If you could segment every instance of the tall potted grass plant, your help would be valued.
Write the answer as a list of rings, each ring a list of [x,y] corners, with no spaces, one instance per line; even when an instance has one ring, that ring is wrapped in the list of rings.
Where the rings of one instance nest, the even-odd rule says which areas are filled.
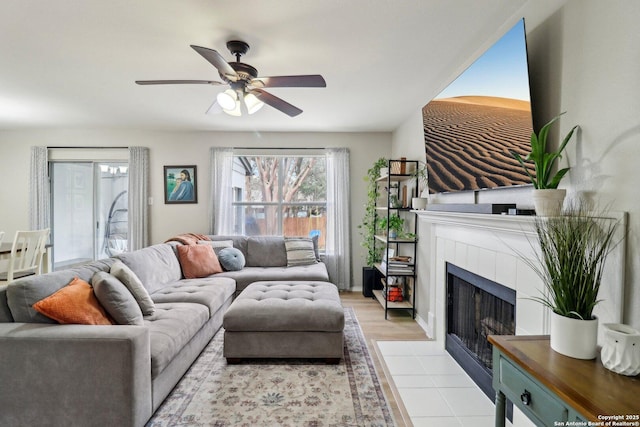
[[[615,246],[614,238],[619,221],[606,217],[606,212],[592,213],[584,202],[578,201],[569,204],[560,216],[535,218],[535,229],[540,250],[536,251],[537,259],[524,259],[541,279],[544,285],[543,296],[531,298],[552,309],[550,336],[552,350],[579,359],[592,359],[596,357],[598,319],[592,313],[599,301],[598,296],[605,264],[608,255]]]

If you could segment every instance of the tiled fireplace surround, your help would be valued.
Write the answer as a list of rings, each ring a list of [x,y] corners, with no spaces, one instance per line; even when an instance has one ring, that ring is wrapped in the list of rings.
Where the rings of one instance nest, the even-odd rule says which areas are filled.
[[[418,211],[418,305],[419,321],[429,336],[444,345],[446,310],[446,261],[501,284],[516,291],[516,334],[547,334],[549,329],[549,312],[539,303],[526,298],[539,295],[543,285],[535,273],[522,259],[522,255],[533,258],[535,244],[534,217],[431,211]],[[609,256],[599,296],[604,300],[597,307],[596,313],[601,324],[610,322],[619,323],[622,319],[625,243],[621,242]],[[626,214],[615,214],[621,220],[620,235],[625,228]]]

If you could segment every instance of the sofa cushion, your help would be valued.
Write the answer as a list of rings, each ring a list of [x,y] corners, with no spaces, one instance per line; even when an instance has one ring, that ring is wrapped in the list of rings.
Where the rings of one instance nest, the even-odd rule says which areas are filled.
[[[156,303],[181,302],[197,303],[208,307],[210,317],[223,305],[225,301],[233,296],[235,291],[236,285],[233,279],[226,277],[220,277],[216,274],[215,276],[197,279],[183,279],[168,285],[151,295],[151,296]]]
[[[248,237],[243,235],[206,235],[212,241],[230,240],[233,242],[233,246],[241,251],[246,258],[248,254]]]
[[[13,322],[13,317],[7,302],[7,297],[6,292],[8,285],[4,284],[0,284],[0,323],[7,322]]]
[[[135,273],[149,293],[151,293],[169,283],[183,278],[179,262],[170,244],[158,244],[138,250],[117,255],[116,257],[120,260]]]
[[[314,249],[313,239],[301,237],[285,237],[285,243],[287,258],[287,267],[308,265],[317,263],[316,255]]]
[[[110,274],[112,275],[125,285],[137,303],[143,315],[149,315],[153,314],[155,307],[153,302],[150,297],[148,292],[140,280],[134,272],[121,261],[116,261],[111,265]]]
[[[93,289],[90,284],[83,280],[75,277],[69,284],[47,297],[37,302],[33,306],[34,309],[48,317],[62,324],[105,325],[112,324],[105,311],[94,294]]]
[[[281,236],[253,236],[248,238],[247,249],[246,265],[253,267],[282,267],[287,265],[287,258],[284,238]]]
[[[178,258],[182,269],[183,275],[186,279],[200,278],[208,276],[213,274],[223,272],[222,268],[212,247],[208,245],[183,245],[177,247]]]
[[[225,271],[238,271],[243,269],[245,265],[245,257],[239,249],[231,247],[222,249],[218,254],[218,258],[222,266]]]
[[[259,281],[248,286],[243,293],[239,295],[225,314],[223,326],[227,332],[242,332],[257,331],[268,332],[314,331],[329,332],[342,332],[344,328],[344,312],[336,286],[329,282],[303,281]]]
[[[6,290],[7,302],[11,311],[12,316],[15,322],[38,323],[56,323],[55,321],[40,313],[35,310],[32,305],[55,292],[65,286],[75,277],[89,282],[96,271],[109,271],[111,265],[115,259],[104,259],[87,264],[79,267],[53,272],[46,274],[30,276],[13,281],[8,285]]]
[[[125,284],[124,284],[114,276],[106,272],[98,272],[94,274],[91,282],[97,299],[117,325],[136,325],[143,326],[144,324],[142,311],[136,300]]]
[[[214,250],[215,254],[218,255],[222,249],[229,248],[233,248],[233,241],[231,240],[221,240],[217,241],[207,240],[201,240],[196,243],[202,245],[207,245],[211,246]]]
[[[149,328],[150,340],[151,368],[152,379],[154,379],[165,369],[178,353],[182,350],[209,319],[209,309],[203,305],[190,303],[158,303],[154,314],[145,318],[145,325]]]
[[[292,267],[246,267],[239,271],[230,271],[217,274],[216,277],[228,277],[233,278],[236,282],[236,293],[240,292],[250,284],[257,281],[288,281],[297,280],[320,281],[329,281],[328,273],[324,263],[321,262],[311,265]]]

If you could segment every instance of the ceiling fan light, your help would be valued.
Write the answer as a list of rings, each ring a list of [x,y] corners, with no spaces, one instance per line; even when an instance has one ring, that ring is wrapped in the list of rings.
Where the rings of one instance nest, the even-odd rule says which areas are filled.
[[[229,109],[225,108],[222,108],[224,112],[229,115],[238,117],[242,115],[240,104],[239,100],[237,103],[236,101],[234,107]]]
[[[257,98],[254,94],[250,93],[249,93],[244,96],[244,101],[247,108],[248,114],[252,114],[256,112],[261,109],[264,105],[264,103]]]
[[[228,89],[223,92],[219,93],[216,98],[219,105],[225,110],[232,110],[236,107],[237,95],[232,89]]]

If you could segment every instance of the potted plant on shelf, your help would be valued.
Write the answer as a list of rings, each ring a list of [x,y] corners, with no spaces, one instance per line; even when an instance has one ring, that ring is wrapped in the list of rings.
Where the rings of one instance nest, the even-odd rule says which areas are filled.
[[[373,296],[370,290],[375,289],[376,283],[376,274],[375,263],[379,262],[381,257],[381,244],[377,248],[374,242],[376,230],[376,206],[378,198],[377,181],[380,176],[381,169],[388,167],[388,161],[385,157],[380,157],[367,172],[367,174],[364,178],[367,184],[367,198],[365,206],[365,212],[361,222],[358,226],[360,236],[362,237],[361,244],[366,250],[366,262],[363,268],[363,294],[366,296]]]
[[[579,359],[592,359],[596,357],[598,320],[592,313],[599,301],[598,297],[604,266],[608,255],[615,246],[614,238],[619,221],[607,217],[602,213],[590,214],[585,203],[580,202],[570,204],[562,215],[544,218],[536,218],[534,223],[540,250],[536,252],[536,259],[524,259],[542,280],[544,287],[543,296],[530,298],[540,302],[551,309],[550,342],[552,349],[562,354]]]
[[[390,214],[392,215],[381,217],[378,221],[378,228],[386,233],[388,229],[388,238],[393,239],[403,235],[404,220],[396,214]]]
[[[562,116],[564,112],[555,117],[541,128],[538,134],[532,132],[530,145],[532,151],[523,159],[521,155],[513,150],[510,150],[511,155],[519,162],[533,183],[534,188],[532,195],[537,215],[542,216],[555,216],[560,214],[567,190],[557,188],[560,182],[571,167],[562,168],[553,174],[556,161],[562,158],[562,154],[578,125],[574,126],[565,137],[556,151],[550,151],[547,146],[548,134],[552,125]],[[532,162],[535,168],[535,176],[533,176],[527,167],[526,162]]]
[[[418,184],[417,192],[416,197],[412,197],[412,208],[418,210],[422,210],[426,209],[427,204],[428,200],[428,178],[427,165],[423,162],[419,162],[416,168],[411,175],[417,178]]]

